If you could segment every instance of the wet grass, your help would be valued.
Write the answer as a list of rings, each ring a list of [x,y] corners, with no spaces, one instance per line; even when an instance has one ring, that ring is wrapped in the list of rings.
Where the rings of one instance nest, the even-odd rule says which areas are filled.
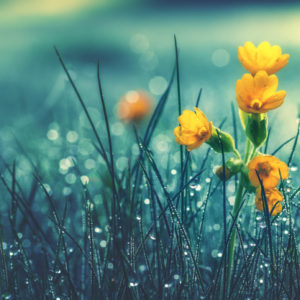
[[[144,131],[139,126],[132,126],[131,130],[139,151],[135,156],[128,155],[127,167],[122,171],[116,168],[115,154],[119,144],[111,137],[110,120],[101,83],[99,63],[97,67],[100,107],[104,117],[103,130],[99,132],[59,52],[55,49],[59,60],[90,124],[94,137],[94,146],[103,163],[99,167],[93,179],[84,177],[80,161],[73,159],[72,168],[79,179],[68,194],[61,192],[59,174],[50,178],[40,170],[38,161],[32,160],[30,152],[26,154],[31,168],[26,185],[20,179],[18,158],[12,162],[1,160],[2,198],[8,210],[1,216],[0,237],[1,294],[3,299],[205,299],[297,299],[300,292],[299,254],[297,237],[299,232],[299,187],[293,185],[293,179],[298,173],[296,168],[287,182],[281,184],[280,189],[284,196],[284,210],[280,216],[272,217],[266,212],[262,213],[254,209],[253,195],[243,194],[241,207],[236,217],[232,217],[227,191],[236,192],[236,177],[221,183],[211,170],[217,156],[210,148],[197,158],[180,146],[176,165],[168,165],[166,169],[160,167],[151,141],[158,132],[158,126],[161,118],[166,117],[164,110],[175,81],[177,86],[178,108],[181,113],[181,92],[179,66],[179,53],[175,37],[175,65],[170,77],[169,85],[159,101]],[[228,259],[227,248],[234,227],[238,233],[231,280],[227,278]],[[294,143],[290,154],[285,160],[291,166],[296,153],[299,131],[299,123],[296,135],[276,147],[273,154],[278,152],[289,143]],[[233,105],[231,109],[233,131],[237,146],[243,147],[242,141],[238,141],[236,113]],[[201,101],[201,89],[195,102],[197,107]],[[225,163],[225,153],[222,154],[221,165]],[[229,120],[224,120],[220,127]]]

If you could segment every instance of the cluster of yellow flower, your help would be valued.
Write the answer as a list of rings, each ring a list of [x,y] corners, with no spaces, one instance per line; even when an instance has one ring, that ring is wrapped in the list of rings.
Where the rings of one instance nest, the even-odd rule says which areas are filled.
[[[283,54],[279,46],[272,46],[267,42],[263,42],[256,47],[250,42],[246,42],[244,47],[239,46],[238,53],[239,59],[244,68],[252,74],[244,74],[242,79],[237,81],[236,86],[236,98],[240,109],[246,113],[259,114],[265,113],[280,106],[283,102],[286,95],[286,91],[277,91],[278,79],[274,73],[278,71],[287,65],[289,58],[289,54]],[[262,198],[265,194],[269,211],[272,215],[276,215],[282,211],[282,207],[280,203],[283,199],[282,195],[276,188],[280,178],[284,179],[288,179],[288,166],[277,158],[269,155],[259,155],[251,160],[248,165],[250,182],[256,189],[256,197],[255,202],[257,209],[264,211]],[[264,194],[262,193],[261,186],[259,178],[264,188]]]
[[[185,145],[188,151],[194,150],[199,147],[205,142],[211,146],[216,152],[221,152],[219,140],[222,140],[223,152],[232,152],[236,156],[226,162],[225,180],[234,174],[246,172],[251,183],[256,189],[256,198],[255,202],[258,209],[263,211],[263,196],[267,200],[269,213],[276,215],[282,211],[282,207],[280,203],[283,199],[282,195],[276,188],[280,178],[284,179],[288,179],[288,166],[277,158],[273,156],[261,154],[257,151],[265,141],[268,133],[267,128],[267,116],[265,113],[280,106],[283,102],[286,95],[286,91],[277,91],[278,81],[277,75],[272,74],[283,68],[288,62],[289,58],[289,54],[282,54],[280,46],[272,46],[267,42],[262,42],[257,48],[250,42],[246,42],[244,46],[238,48],[238,57],[244,68],[250,72],[243,75],[241,79],[237,80],[236,87],[236,97],[237,103],[240,109],[240,115],[241,121],[248,139],[252,144],[252,154],[246,153],[244,161],[242,161],[239,152],[235,149],[233,137],[213,126],[212,122],[208,121],[203,112],[199,108],[194,108],[196,112],[185,110],[178,120],[180,125],[173,130],[176,137],[176,142],[181,145]],[[217,171],[220,176],[222,169],[222,168]],[[263,193],[260,186],[263,185]]]
[[[282,211],[282,207],[280,203],[283,199],[282,195],[276,188],[280,179],[288,179],[288,166],[277,158],[273,156],[269,155],[259,155],[250,161],[248,165],[249,173],[249,179],[251,183],[256,189],[256,196],[255,203],[258,210],[264,211],[263,206],[263,195],[261,187],[261,182],[262,183],[266,200],[267,200],[269,213],[273,212],[272,215],[276,215]],[[259,178],[261,180],[260,184]]]

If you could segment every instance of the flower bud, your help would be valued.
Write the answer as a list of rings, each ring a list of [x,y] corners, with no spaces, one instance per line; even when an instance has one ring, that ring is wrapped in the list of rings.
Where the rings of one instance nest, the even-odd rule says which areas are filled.
[[[224,152],[234,152],[236,151],[234,143],[234,140],[231,135],[213,126],[212,130],[212,134],[209,140],[206,141],[206,143],[210,145],[216,152],[221,153],[222,151],[220,140],[222,143]],[[219,137],[218,135],[219,133]]]
[[[217,168],[215,172],[218,177],[221,181],[224,181],[224,177],[226,182],[232,175],[230,171],[226,166],[225,168],[225,172],[223,172],[223,167],[221,166]]]
[[[268,127],[267,129],[268,123],[268,119],[266,114],[252,114],[247,118],[247,122],[245,131],[247,136],[255,147],[255,148],[259,148],[265,141],[267,137],[268,133]]]
[[[243,166],[243,161],[240,159],[234,158],[230,158],[226,163],[226,167],[230,172],[232,174],[236,174],[240,171]]]

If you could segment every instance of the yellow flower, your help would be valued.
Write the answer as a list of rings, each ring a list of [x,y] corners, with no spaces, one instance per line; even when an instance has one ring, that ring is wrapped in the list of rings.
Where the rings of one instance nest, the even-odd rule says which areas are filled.
[[[209,122],[203,112],[199,109],[195,107],[195,112],[189,110],[185,110],[182,115],[179,116],[178,119],[180,125],[174,129],[174,133],[176,137],[176,142],[182,145],[187,146],[187,150],[190,151],[199,147],[206,141],[211,137],[212,131],[212,122]]]
[[[118,107],[118,114],[119,118],[126,122],[137,121],[139,121],[145,117],[151,110],[152,104],[152,100],[151,98],[146,92],[142,91],[130,91],[126,93],[126,94],[120,101]]]
[[[260,183],[257,176],[257,172],[262,182],[265,189],[273,188],[277,186],[280,178],[280,173],[282,179],[288,179],[288,166],[277,158],[273,156],[269,155],[260,155],[251,160],[248,165],[249,173],[248,172],[249,179],[251,183],[254,187],[259,187]]]
[[[250,72],[250,73],[255,74],[259,71],[262,70],[266,71],[268,74],[272,74],[278,71],[287,65],[289,58],[289,54],[282,54],[281,48],[276,45],[272,47],[268,42],[263,42],[259,44],[257,48],[250,42],[246,42],[243,47],[239,45],[238,52],[238,57],[240,61],[244,68]]]
[[[272,209],[273,209],[272,215],[274,216],[282,212],[282,207],[281,203],[277,203],[277,202],[281,202],[283,201],[283,197],[281,193],[275,188],[271,188],[273,189],[268,189],[264,190],[268,206],[269,213],[271,213]],[[262,211],[264,211],[263,206],[262,192],[260,187],[259,187],[256,192],[256,197],[255,202],[256,208]]]
[[[254,77],[250,74],[244,74],[242,78],[236,82],[236,98],[238,105],[240,109],[247,113],[255,113],[253,114],[263,113],[276,108],[280,106],[283,102],[286,95],[286,91],[276,91],[278,84],[278,79],[276,75],[269,75],[264,71],[259,71]]]

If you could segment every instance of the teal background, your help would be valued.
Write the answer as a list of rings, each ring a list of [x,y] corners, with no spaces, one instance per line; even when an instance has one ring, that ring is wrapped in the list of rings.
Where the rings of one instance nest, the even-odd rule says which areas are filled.
[[[116,116],[116,107],[119,100],[127,91],[138,89],[147,90],[157,103],[169,80],[174,64],[174,33],[178,39],[183,109],[193,109],[199,89],[203,88],[200,107],[217,126],[226,117],[225,129],[232,133],[231,102],[235,103],[235,81],[245,73],[237,58],[237,47],[249,40],[256,44],[265,40],[280,45],[284,53],[290,53],[290,63],[278,73],[279,88],[287,91],[286,101],[278,110],[268,113],[272,131],[270,142],[270,151],[274,150],[283,142],[296,134],[300,88],[299,68],[300,64],[299,48],[300,8],[299,4],[229,5],[217,5],[211,6],[199,5],[175,6],[146,1],[137,2],[103,1],[98,3],[91,1],[76,8],[69,6],[63,10],[58,7],[52,11],[34,1],[28,1],[26,6],[6,1],[1,4],[0,33],[1,38],[0,51],[0,147],[2,157],[10,163],[20,152],[20,144],[34,159],[43,161],[50,155],[47,134],[51,129],[57,130],[59,137],[50,146],[68,145],[65,136],[71,130],[78,132],[80,138],[89,141],[91,133],[82,110],[53,50],[54,44],[58,48],[78,87],[101,135],[104,124],[102,114],[99,108],[99,98],[96,77],[96,62],[100,60],[102,79],[111,125],[116,127],[115,142],[123,146],[114,148],[118,155],[130,152],[133,140],[127,138],[132,130],[119,122]],[[173,87],[157,132],[168,145],[157,152],[164,155],[177,150],[173,135],[173,129],[177,124],[177,90]],[[277,155],[284,159],[291,150],[291,143]],[[146,124],[141,124],[139,130],[143,131]],[[155,85],[149,83],[158,76]],[[60,153],[54,157],[59,159]]]

